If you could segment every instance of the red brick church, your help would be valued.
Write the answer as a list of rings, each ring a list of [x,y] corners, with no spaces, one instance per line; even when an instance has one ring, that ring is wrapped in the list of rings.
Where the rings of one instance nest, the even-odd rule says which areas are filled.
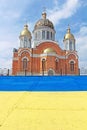
[[[12,72],[13,75],[77,75],[79,74],[78,61],[78,55],[76,49],[75,37],[74,36],[71,32],[70,28],[69,26],[63,40],[64,44],[64,51],[59,45],[57,41],[56,43],[55,36],[55,31],[53,23],[48,19],[45,12],[42,13],[42,18],[36,22],[34,28],[32,36],[31,33],[28,28],[28,25],[24,25],[24,29],[23,30],[20,34],[19,39],[20,37],[20,47],[17,49],[14,48],[13,53]],[[33,39],[32,41],[32,37],[33,35]]]

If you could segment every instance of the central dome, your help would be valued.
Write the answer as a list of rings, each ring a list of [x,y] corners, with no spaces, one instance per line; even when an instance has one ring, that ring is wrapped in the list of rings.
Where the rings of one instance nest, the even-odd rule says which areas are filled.
[[[37,30],[35,29],[39,29],[43,27],[48,27],[52,29],[54,29],[54,26],[52,22],[48,19],[46,19],[46,13],[44,11],[42,14],[42,19],[40,19],[40,20],[36,22],[34,29]]]
[[[54,49],[52,48],[47,48],[42,52],[45,53],[56,53]]]

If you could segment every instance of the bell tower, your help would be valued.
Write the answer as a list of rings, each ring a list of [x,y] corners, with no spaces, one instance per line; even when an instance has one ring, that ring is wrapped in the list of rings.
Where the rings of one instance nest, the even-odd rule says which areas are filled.
[[[75,40],[74,36],[71,32],[71,30],[69,26],[68,25],[67,33],[65,34],[63,42],[64,42],[64,49],[68,51],[75,51],[76,49],[75,44]]]
[[[31,40],[32,38],[31,33],[28,29],[28,25],[26,25],[28,24],[24,25],[24,28],[20,34],[19,38],[20,40],[20,48],[31,48]]]

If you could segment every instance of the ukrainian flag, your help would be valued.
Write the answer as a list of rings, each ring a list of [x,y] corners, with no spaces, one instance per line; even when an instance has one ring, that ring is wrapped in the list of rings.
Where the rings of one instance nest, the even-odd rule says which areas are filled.
[[[40,76],[34,76],[26,77],[28,76],[24,77],[0,77],[0,130],[87,130],[87,77],[85,76],[55,76],[51,77],[51,76],[46,77]]]

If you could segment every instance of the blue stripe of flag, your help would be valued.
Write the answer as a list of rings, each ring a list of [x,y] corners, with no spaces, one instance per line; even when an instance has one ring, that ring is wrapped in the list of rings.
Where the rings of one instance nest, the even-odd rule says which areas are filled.
[[[87,91],[87,76],[1,76],[0,79],[0,91]]]

